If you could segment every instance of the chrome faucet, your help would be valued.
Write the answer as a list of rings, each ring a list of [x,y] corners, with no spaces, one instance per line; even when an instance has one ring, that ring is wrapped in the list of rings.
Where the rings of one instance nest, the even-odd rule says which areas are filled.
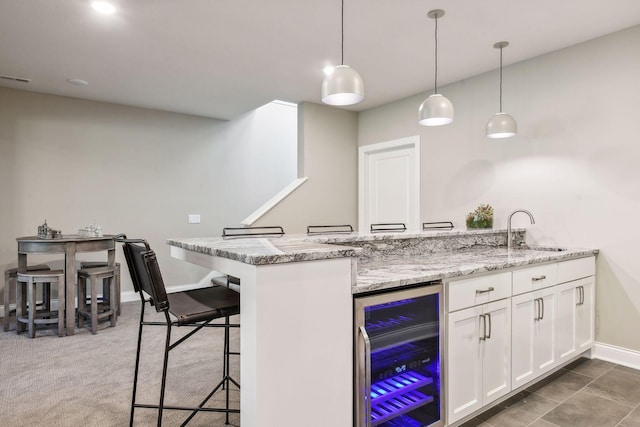
[[[523,209],[519,209],[510,213],[508,217],[507,228],[507,240],[508,238],[507,244],[508,250],[509,252],[512,248],[513,243],[512,242],[512,229],[511,222],[513,215],[519,212],[522,212],[528,214],[530,218],[531,222],[531,224],[535,224],[535,221],[533,215],[527,210]]]

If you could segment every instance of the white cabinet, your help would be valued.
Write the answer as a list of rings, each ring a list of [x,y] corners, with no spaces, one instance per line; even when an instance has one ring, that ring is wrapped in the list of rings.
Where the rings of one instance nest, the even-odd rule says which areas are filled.
[[[534,380],[560,364],[573,358],[592,347],[594,335],[595,256],[573,260],[544,264],[449,282],[444,286],[447,312],[446,406],[447,424],[454,423],[474,413],[493,401]]]
[[[448,423],[452,423],[472,413],[498,398],[503,396],[511,390],[510,350],[511,346],[511,301],[507,298],[474,306],[457,311],[448,314],[447,352],[448,356],[446,367],[448,383],[447,417]],[[485,288],[474,289],[476,284],[465,281],[468,288],[481,291]],[[480,279],[479,284],[486,285],[487,277]],[[455,306],[459,303],[453,297],[449,302]],[[496,277],[492,284],[500,283],[501,279]],[[461,286],[461,282],[455,282],[448,285]],[[500,290],[500,285],[492,287]]]
[[[557,365],[556,336],[556,309],[557,299],[555,287],[552,287],[512,297],[512,388],[517,388],[551,369]]]
[[[558,304],[557,349],[559,362],[566,361],[590,348],[594,340],[594,309],[595,283],[594,276],[584,278],[562,284],[557,287],[558,293]]]

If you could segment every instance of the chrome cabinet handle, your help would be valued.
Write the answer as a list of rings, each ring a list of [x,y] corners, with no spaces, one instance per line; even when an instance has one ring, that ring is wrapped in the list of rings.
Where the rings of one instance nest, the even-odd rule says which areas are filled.
[[[541,309],[541,313],[540,320],[543,320],[544,318],[544,299],[542,298],[540,298]]]
[[[577,291],[577,299],[576,306],[578,306],[582,305],[582,295],[581,286],[579,286],[574,289]]]
[[[537,298],[533,301],[535,305],[535,312],[534,321],[536,321],[540,320],[540,311],[539,298]]]
[[[479,316],[479,322],[481,318],[483,326],[482,329],[482,333],[479,338],[480,341],[484,341],[486,338],[486,320],[485,315],[481,314]]]
[[[584,304],[584,287],[582,286],[578,286],[576,289],[578,290],[578,294],[579,300],[577,304],[579,306],[585,305]]]
[[[491,315],[492,314],[489,313],[485,314],[486,318],[487,320],[488,318],[488,332],[485,336],[486,339],[490,339],[491,337],[492,330]],[[486,320],[485,321],[486,323]]]
[[[485,290],[476,290],[476,294],[481,294],[490,292],[495,290],[494,287],[489,287]]]
[[[371,346],[369,337],[364,326],[360,326],[359,329],[361,334],[362,334],[365,347],[365,392],[363,397],[365,406],[365,420],[364,427],[370,427],[371,413],[371,404],[370,400],[371,388]]]
[[[532,277],[532,282],[534,282],[544,280],[546,279],[546,276],[544,275],[540,275],[542,276]]]

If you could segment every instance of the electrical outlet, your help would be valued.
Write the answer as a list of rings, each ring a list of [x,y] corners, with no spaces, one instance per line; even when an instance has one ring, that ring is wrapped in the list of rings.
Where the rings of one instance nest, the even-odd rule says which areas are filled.
[[[191,224],[199,224],[201,221],[200,215],[198,214],[189,214],[188,217],[188,223]]]

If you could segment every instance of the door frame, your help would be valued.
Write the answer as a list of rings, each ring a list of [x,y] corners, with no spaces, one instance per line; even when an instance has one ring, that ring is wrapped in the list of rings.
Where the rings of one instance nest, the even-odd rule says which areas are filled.
[[[359,147],[358,164],[358,229],[361,233],[370,231],[366,227],[368,216],[366,211],[368,190],[369,186],[367,181],[368,173],[368,163],[369,155],[384,152],[388,152],[408,149],[413,150],[415,164],[414,189],[415,207],[412,220],[414,223],[406,224],[408,229],[416,232],[420,230],[420,191],[421,173],[420,136],[417,135],[378,143]]]

